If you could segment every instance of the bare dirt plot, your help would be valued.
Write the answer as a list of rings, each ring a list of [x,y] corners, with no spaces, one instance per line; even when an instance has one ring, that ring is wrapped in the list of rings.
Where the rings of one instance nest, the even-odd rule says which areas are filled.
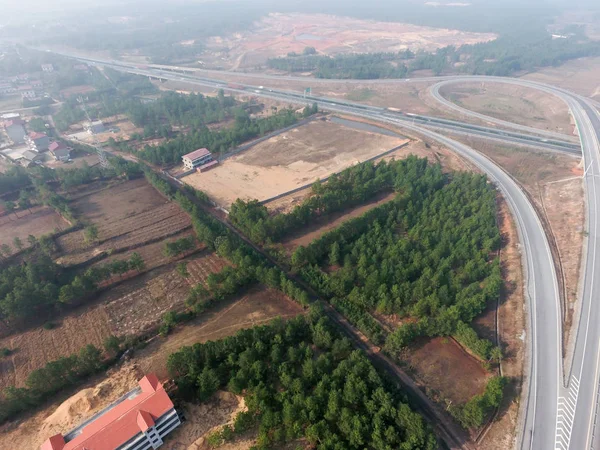
[[[442,403],[449,400],[454,404],[464,404],[475,395],[480,394],[484,391],[488,379],[491,375],[484,370],[480,362],[471,356],[453,340],[448,338],[434,338],[432,339],[419,339],[408,350],[403,353],[402,358],[409,366],[409,371],[419,386],[424,387],[428,396],[435,401]]]
[[[504,287],[502,291],[498,311],[498,324],[499,336],[503,351],[502,369],[504,376],[508,377],[509,383],[497,418],[478,448],[489,450],[504,450],[512,447],[516,434],[517,421],[525,355],[524,329],[525,319],[525,308],[523,290],[523,275],[516,228],[507,204],[502,197],[498,196],[499,216],[498,221],[501,232],[503,244],[500,255]],[[490,305],[483,315],[475,321],[474,327],[480,336],[490,339],[494,342],[495,334],[495,317],[496,304]]]
[[[238,198],[264,200],[313,182],[391,149],[407,141],[404,139],[359,131],[343,126],[323,121],[313,121],[303,126],[281,134],[257,145],[245,152],[228,159],[211,171],[203,173],[195,173],[183,178],[183,181],[205,192],[219,204],[226,207]]]
[[[71,225],[52,209],[44,206],[31,208],[31,212],[27,211],[21,211],[0,217],[0,245],[5,244],[9,245],[14,252],[15,250],[13,242],[14,238],[18,237],[22,242],[25,247],[29,246],[27,239],[28,235],[33,235],[38,238],[42,235],[52,233],[56,230],[60,230],[68,228]]]
[[[523,76],[524,79],[532,80],[550,84],[559,87],[567,89],[579,94],[595,98],[596,100],[600,99],[600,57],[587,57],[566,62],[559,67],[545,68],[533,73]]]
[[[139,368],[132,364],[128,364],[117,370],[112,370],[103,376],[94,378],[82,389],[63,401],[59,400],[25,420],[6,424],[0,428],[0,448],[31,450],[38,449],[48,437],[58,433],[66,433],[116,400],[137,385],[137,381],[145,375]]]
[[[94,244],[85,242],[83,229],[57,238],[58,246],[63,255],[59,262],[66,264],[78,264],[89,260],[100,253],[129,248],[177,234],[191,227],[190,217],[174,203],[168,201],[143,179],[116,184],[108,189],[103,189],[101,184],[97,190],[91,187],[89,194],[81,196],[74,200],[72,205],[77,214],[98,227],[98,243]]]
[[[292,252],[298,246],[305,246],[329,231],[339,226],[344,222],[353,218],[360,216],[370,210],[392,200],[396,196],[395,192],[388,192],[376,197],[369,202],[347,211],[338,212],[325,217],[320,218],[307,227],[303,228],[300,233],[294,234],[284,241],[282,243],[288,252]]]
[[[449,45],[471,44],[488,41],[497,38],[494,34],[475,33],[398,23],[370,21],[322,14],[290,14],[272,13],[256,23],[252,31],[221,37],[212,37],[207,43],[207,50],[203,56],[203,62],[221,66],[225,65],[233,69],[254,67],[265,62],[269,57],[284,56],[290,52],[302,53],[306,46],[315,47],[318,52],[324,54],[383,52],[395,52],[409,48],[413,50],[425,49],[430,51]]]
[[[278,290],[257,286],[240,296],[208,312],[201,315],[193,321],[178,328],[166,338],[157,338],[146,348],[136,353],[136,362],[147,372],[152,371],[161,376],[167,376],[166,363],[168,356],[183,346],[190,346],[197,342],[214,341],[231,335],[243,328],[247,328],[268,322],[276,317],[291,318],[303,312],[302,307],[288,298]]]
[[[10,385],[23,386],[30,372],[43,366],[48,362],[78,352],[84,345],[92,344],[102,349],[103,340],[111,334],[108,318],[104,308],[93,308],[86,311],[79,311],[64,318],[56,328],[49,330],[38,327],[32,330],[0,339],[0,347],[4,347],[14,350],[14,354],[0,360],[0,387],[4,388]]]
[[[448,85],[440,91],[443,96],[457,104],[470,110],[504,120],[551,131],[572,135],[574,130],[567,105],[557,97],[534,89],[513,85],[494,83],[472,83],[465,83]]]
[[[541,198],[544,205],[544,212],[551,226],[558,245],[566,287],[566,303],[565,328],[570,329],[572,323],[574,310],[577,299],[584,233],[584,221],[585,213],[583,199],[584,195],[582,178],[578,177],[555,182],[548,183],[542,186]],[[568,345],[569,336],[565,334],[565,344]]]
[[[376,159],[375,161],[396,159],[397,160],[405,158],[410,155],[427,158],[432,163],[440,163],[444,172],[453,171],[471,171],[472,169],[468,162],[461,158],[457,154],[435,144],[428,144],[419,140],[413,140],[405,146],[380,158]],[[291,211],[294,207],[302,203],[312,192],[310,187],[276,199],[265,204],[272,213],[283,213]],[[389,130],[395,130],[391,126]]]

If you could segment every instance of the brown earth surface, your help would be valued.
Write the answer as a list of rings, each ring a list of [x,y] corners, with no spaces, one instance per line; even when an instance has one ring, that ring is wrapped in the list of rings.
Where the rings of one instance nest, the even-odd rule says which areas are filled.
[[[482,393],[491,374],[484,370],[480,361],[471,356],[452,339],[448,338],[436,338],[430,339],[420,338],[408,349],[402,353],[401,358],[408,365],[407,371],[421,388],[425,391],[429,398],[442,404],[449,402],[456,405],[464,404],[474,396]]]
[[[50,207],[41,206],[32,208],[31,211],[26,210],[4,215],[0,219],[0,245],[5,244],[9,245],[13,253],[16,251],[13,241],[17,236],[22,242],[24,247],[29,247],[27,236],[32,235],[38,238],[46,234],[51,234],[58,230],[67,229],[71,225],[65,220]]]
[[[182,309],[186,298],[192,286],[205,281],[210,273],[218,272],[226,265],[226,261],[216,255],[204,252],[184,259],[190,274],[188,278],[181,277],[175,270],[175,262],[151,271],[112,287],[102,293],[89,305],[83,305],[63,317],[52,320],[57,326],[49,331],[40,327],[0,339],[0,348],[4,347],[14,350],[13,354],[0,360],[0,388],[12,385],[23,386],[29,373],[43,366],[48,362],[78,352],[84,345],[91,344],[103,349],[103,340],[110,335],[125,336],[143,333],[157,326],[163,314],[171,309]]]
[[[241,329],[268,322],[276,317],[291,317],[301,313],[303,309],[278,291],[256,287],[245,294],[208,311],[195,320],[180,326],[166,338],[156,338],[144,349],[135,353],[131,361],[90,381],[86,387],[68,398],[57,401],[22,421],[7,424],[0,428],[0,448],[36,449],[50,434],[67,432],[136,386],[138,380],[148,371],[155,370],[162,379],[166,378],[166,362],[168,355],[184,345],[224,338]],[[164,444],[168,450],[186,449],[213,427],[227,423],[231,416],[226,411],[234,411],[241,406],[239,400],[234,401],[230,394],[220,394],[213,399],[218,405],[185,405],[188,422]],[[233,450],[247,449],[251,445],[224,447]],[[173,447],[177,443],[186,444],[182,447]],[[206,429],[203,422],[211,426]],[[221,418],[228,419],[220,423]]]
[[[183,181],[205,192],[221,206],[228,207],[238,198],[263,200],[294,189],[340,171],[354,164],[359,163],[402,144],[408,140],[374,133],[361,131],[326,121],[317,120],[274,137],[257,145],[242,153],[226,160],[214,169],[204,173],[195,173],[183,178]]]
[[[522,385],[523,370],[525,355],[525,337],[524,332],[526,312],[526,307],[524,303],[524,292],[521,256],[518,245],[518,234],[512,217],[506,201],[499,194],[498,199],[499,214],[498,223],[502,238],[502,247],[500,256],[504,285],[501,295],[497,312],[499,337],[501,347],[503,351],[502,368],[502,375],[509,378],[509,382],[504,399],[497,417],[492,426],[477,446],[482,450],[504,450],[513,447],[516,431]],[[480,336],[496,342],[496,304],[490,304],[482,316],[478,317],[474,322],[473,326]]]
[[[406,49],[417,50],[421,49],[430,51],[449,45],[473,44],[495,39],[496,35],[489,33],[476,33],[406,24],[365,20],[321,14],[281,13],[271,13],[256,23],[251,31],[233,34],[225,37],[216,36],[209,39],[202,60],[209,65],[236,69],[241,68],[251,68],[264,63],[271,57],[284,56],[290,52],[302,53],[306,46],[315,47],[318,53],[324,54],[386,52],[396,52]]]
[[[471,82],[445,86],[440,92],[444,97],[460,106],[476,112],[507,121],[556,132],[572,135],[574,129],[567,105],[557,97],[534,89],[513,85],[494,83],[475,83]]]
[[[353,218],[360,216],[370,210],[390,201],[396,196],[395,192],[388,192],[377,196],[367,203],[351,209],[331,214],[325,217],[322,217],[312,222],[308,227],[304,227],[300,232],[292,234],[282,242],[283,246],[289,253],[293,252],[296,247],[301,246],[305,246],[329,231],[339,226],[344,222]]]
[[[600,57],[587,57],[574,60],[568,61],[559,67],[549,67],[523,76],[524,79],[546,83],[569,90],[582,95],[591,97],[600,100]]]
[[[59,262],[69,265],[83,263],[104,252],[111,252],[141,246],[149,241],[158,240],[183,232],[191,227],[191,219],[177,204],[168,201],[143,179],[113,185],[107,189],[102,186],[90,187],[90,192],[86,195],[81,195],[72,201],[72,207],[76,213],[85,220],[98,226],[98,243],[89,243],[85,241],[83,229],[59,237],[56,241],[61,256]]]

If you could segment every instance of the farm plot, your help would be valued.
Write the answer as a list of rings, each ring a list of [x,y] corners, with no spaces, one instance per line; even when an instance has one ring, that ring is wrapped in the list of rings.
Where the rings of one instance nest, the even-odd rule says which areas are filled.
[[[79,308],[62,319],[55,320],[56,327],[50,330],[38,328],[0,339],[0,348],[5,347],[15,351],[10,357],[0,359],[0,388],[12,385],[23,386],[28,374],[33,370],[40,368],[50,361],[78,352],[81,347],[91,343],[101,349],[104,339],[111,335],[121,336],[138,334],[153,328],[158,324],[163,314],[170,309],[183,307],[191,286],[204,281],[210,273],[219,271],[226,265],[226,261],[215,255],[206,253],[185,259],[190,275],[187,279],[177,273],[173,264],[156,269],[131,280],[127,280],[101,293],[93,305]]]
[[[164,271],[157,276],[148,276],[142,283],[138,283],[138,288],[132,290],[105,305],[111,329],[115,335],[120,336],[142,333],[156,325],[164,313],[172,309],[183,308],[185,300],[192,286],[205,281],[209,274],[219,271],[228,264],[225,260],[213,254],[194,256],[185,261],[190,277],[184,278],[174,270]]]
[[[13,242],[15,238],[19,238],[22,242],[24,246],[28,246],[27,236],[32,235],[38,238],[45,234],[52,233],[56,230],[61,230],[69,227],[71,225],[52,209],[44,206],[31,208],[31,212],[27,211],[21,211],[0,217],[0,245],[8,244],[14,252],[15,250]]]
[[[353,129],[339,124],[325,121],[314,121],[307,124],[276,136],[253,147],[247,151],[228,159],[211,171],[203,173],[195,173],[183,178],[183,181],[205,192],[221,206],[227,207],[238,198],[265,200],[321,179],[350,166],[369,159],[408,142],[406,139]]]
[[[173,258],[164,255],[164,251],[165,243],[184,238],[195,236],[193,230],[187,230],[172,236],[167,239],[139,247],[133,249],[125,252],[114,254],[101,260],[94,264],[95,266],[99,266],[118,260],[127,260],[135,253],[139,254],[144,261],[146,270],[150,270],[172,262]],[[189,252],[194,252],[203,249],[205,245],[196,243],[196,247]],[[179,255],[178,259],[185,255]]]
[[[108,189],[100,189],[77,199],[73,203],[74,209],[84,218],[95,225],[98,230],[98,242],[94,244],[86,242],[83,230],[67,234],[56,240],[62,255],[60,262],[69,265],[83,263],[100,254],[137,248],[181,233],[191,227],[190,217],[174,203],[167,201],[144,180],[136,180],[120,184]]]

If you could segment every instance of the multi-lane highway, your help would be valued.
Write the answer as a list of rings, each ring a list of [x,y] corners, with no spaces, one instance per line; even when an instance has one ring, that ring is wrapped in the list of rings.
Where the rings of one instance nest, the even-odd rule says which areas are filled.
[[[580,318],[573,323],[577,332],[569,373],[565,373],[563,368],[561,303],[553,260],[545,233],[536,212],[527,197],[512,177],[490,160],[470,147],[452,140],[439,132],[466,133],[514,143],[516,139],[530,140],[536,134],[535,146],[560,146],[564,152],[569,141],[562,136],[509,123],[499,123],[494,119],[462,109],[460,113],[516,130],[512,132],[474,128],[473,124],[445,123],[446,119],[433,118],[429,123],[421,116],[399,115],[387,110],[317,97],[303,98],[302,94],[272,89],[259,89],[251,85],[233,87],[218,79],[219,72],[211,72],[211,78],[174,72],[165,68],[138,68],[131,64],[80,58],[89,63],[104,65],[132,73],[159,78],[181,81],[243,93],[250,87],[254,95],[296,103],[317,102],[320,108],[393,124],[439,142],[467,158],[487,173],[505,195],[516,221],[523,250],[529,313],[529,350],[527,393],[523,396],[522,425],[518,446],[523,449],[586,450],[600,445],[595,439],[597,421],[600,368],[600,303],[597,290],[600,278],[600,262],[596,264],[598,250],[597,217],[600,206],[600,147],[598,139],[600,132],[600,115],[591,101],[559,88],[525,80],[494,77],[462,77],[419,79],[418,81],[453,82],[460,80],[509,83],[533,88],[559,96],[569,107],[578,128],[586,171],[584,179],[586,190],[587,218],[586,230],[588,234],[582,269],[584,274],[580,294]],[[435,98],[441,99],[438,88],[434,93]]]

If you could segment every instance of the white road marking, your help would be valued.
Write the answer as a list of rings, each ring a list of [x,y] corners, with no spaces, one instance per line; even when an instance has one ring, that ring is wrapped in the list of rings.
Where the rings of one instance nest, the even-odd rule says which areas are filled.
[[[555,441],[555,450],[567,450],[569,447],[573,425],[579,390],[579,380],[574,376],[572,375],[566,397],[558,397],[557,412],[557,417]]]

